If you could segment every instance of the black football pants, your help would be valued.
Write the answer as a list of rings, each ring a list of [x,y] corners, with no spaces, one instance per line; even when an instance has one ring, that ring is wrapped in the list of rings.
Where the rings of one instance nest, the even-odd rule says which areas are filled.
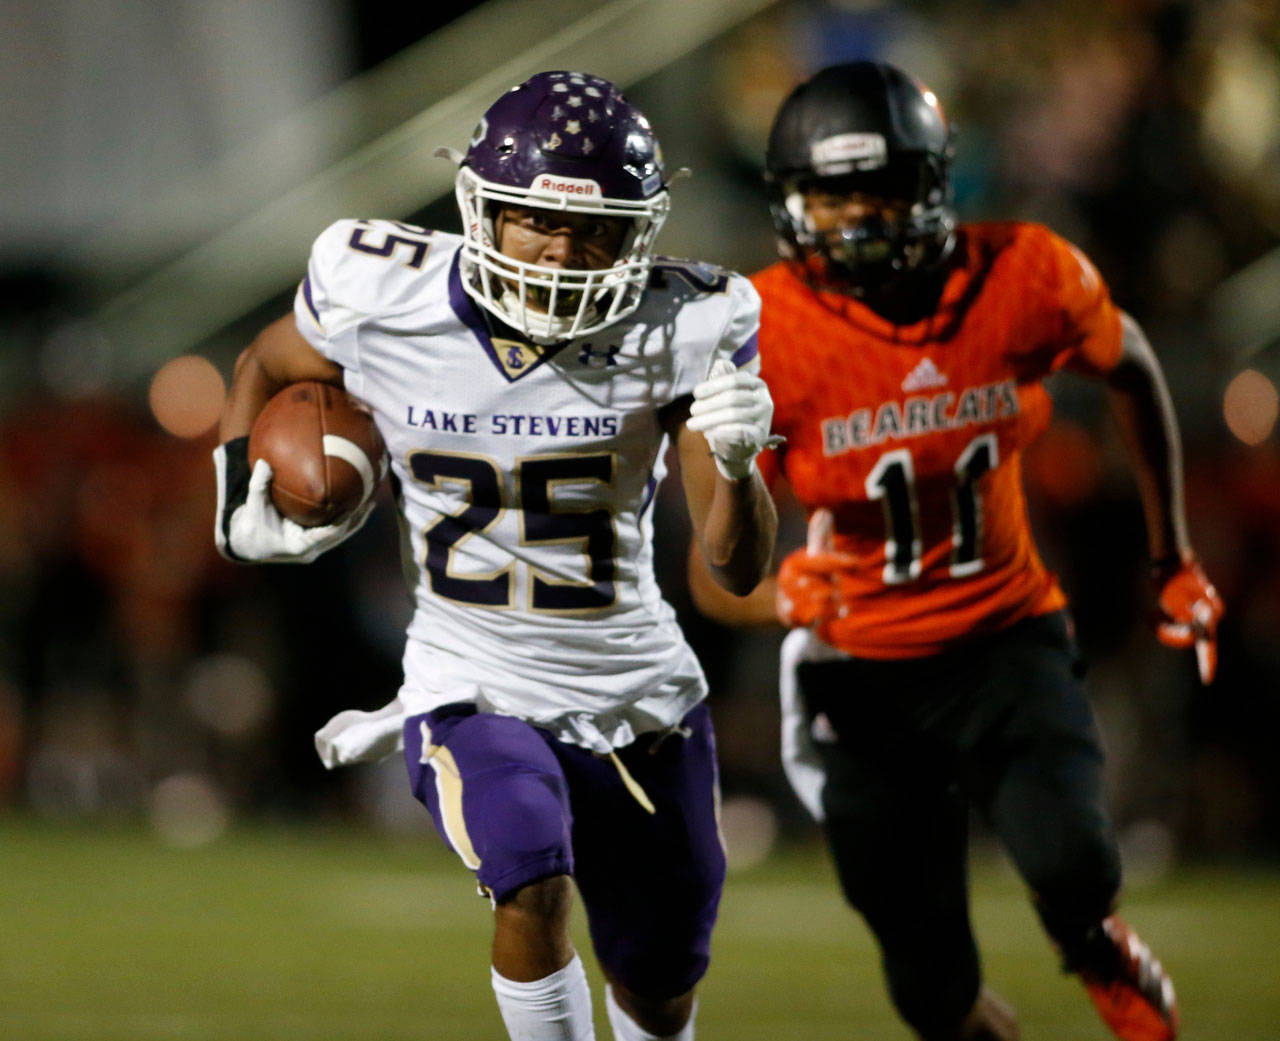
[[[902,661],[848,660],[801,664],[797,676],[809,721],[824,715],[812,732],[826,775],[823,799],[826,832],[846,899],[864,916],[879,942],[891,997],[903,1018],[924,1037],[948,1035],[970,1009],[980,987],[979,959],[968,916],[967,845],[969,807],[975,806],[1000,838],[1030,890],[1043,925],[1068,959],[1111,908],[1120,884],[1119,856],[1102,796],[1102,752],[1065,612],[1029,619],[936,656]]]

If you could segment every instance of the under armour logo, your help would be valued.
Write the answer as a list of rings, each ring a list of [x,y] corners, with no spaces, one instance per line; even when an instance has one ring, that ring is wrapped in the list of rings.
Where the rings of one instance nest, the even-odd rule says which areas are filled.
[[[592,343],[586,343],[579,354],[579,364],[596,367],[617,366],[616,356],[620,351],[620,346],[608,346],[597,352]]]

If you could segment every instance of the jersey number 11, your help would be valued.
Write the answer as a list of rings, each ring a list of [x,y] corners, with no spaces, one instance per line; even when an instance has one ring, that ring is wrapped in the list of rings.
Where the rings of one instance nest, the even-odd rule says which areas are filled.
[[[886,526],[886,562],[883,572],[884,583],[894,585],[911,582],[920,576],[922,567],[922,543],[913,459],[910,449],[901,448],[889,451],[880,456],[864,483],[868,497],[882,502]],[[980,503],[975,490],[977,480],[996,466],[999,459],[995,433],[984,433],[969,442],[954,465],[956,481],[952,494],[952,549],[949,575],[956,579],[982,570],[983,561],[980,555],[982,521]]]

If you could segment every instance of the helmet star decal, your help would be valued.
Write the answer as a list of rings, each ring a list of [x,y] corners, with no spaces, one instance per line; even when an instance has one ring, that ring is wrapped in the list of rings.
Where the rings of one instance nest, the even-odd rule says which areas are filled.
[[[604,149],[615,130],[613,118],[621,97],[611,85],[594,77],[553,74],[547,77],[550,84],[545,100],[534,112],[535,117],[541,115],[552,132],[543,147],[556,154],[574,158],[581,158],[600,153]],[[648,126],[643,117],[631,109],[631,115],[637,125],[647,130]]]

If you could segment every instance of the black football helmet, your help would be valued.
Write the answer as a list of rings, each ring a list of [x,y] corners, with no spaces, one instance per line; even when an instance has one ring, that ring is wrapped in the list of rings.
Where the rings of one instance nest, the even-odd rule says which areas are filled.
[[[951,127],[933,93],[898,68],[882,62],[859,61],[827,67],[793,90],[780,107],[768,139],[765,178],[770,190],[770,206],[782,253],[810,284],[863,296],[897,282],[906,275],[938,266],[953,249],[955,224],[949,170],[953,152]],[[861,193],[907,204],[906,216],[897,219],[888,211],[819,234],[805,211],[805,191],[815,186],[835,194]]]

